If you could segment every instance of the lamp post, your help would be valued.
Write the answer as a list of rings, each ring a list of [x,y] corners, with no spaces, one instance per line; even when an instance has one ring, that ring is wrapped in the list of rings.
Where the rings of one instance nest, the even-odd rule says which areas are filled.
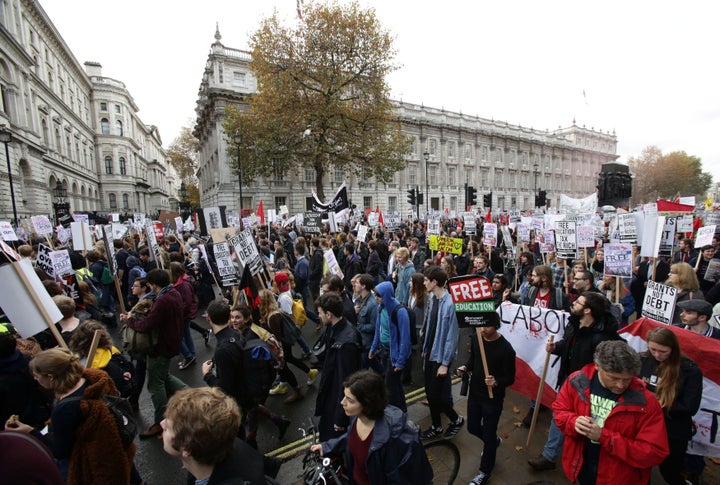
[[[537,186],[539,170],[539,167],[537,163],[533,163],[534,183],[534,191],[537,192]],[[537,207],[537,203],[534,203],[535,207]],[[537,193],[536,195],[536,201],[537,199]]]
[[[180,188],[178,192],[180,200],[179,206],[181,216],[184,220],[188,215],[189,204],[188,201],[188,192],[184,181],[180,184]]]
[[[425,196],[426,208],[426,213],[429,214],[430,204],[429,190],[428,167],[429,159],[430,155],[428,151],[424,150],[423,156],[425,163],[425,172],[426,192]]]
[[[9,182],[15,227],[18,228],[18,220],[17,213],[14,190],[12,175],[10,158],[8,145],[13,141],[12,133],[6,129],[5,125],[0,125],[0,142],[4,143],[5,147],[5,151],[7,164]]]
[[[53,192],[54,195],[57,200],[53,205],[55,213],[56,223],[59,224],[60,222],[60,217],[67,214],[69,208],[69,204],[64,201],[67,196],[67,191],[59,180],[56,182],[56,186]]]
[[[239,131],[236,131],[234,135],[233,140],[236,146],[237,150],[238,180],[239,178],[239,217],[242,218],[243,199],[242,192],[242,173],[240,153],[241,145],[242,141],[242,137]]]

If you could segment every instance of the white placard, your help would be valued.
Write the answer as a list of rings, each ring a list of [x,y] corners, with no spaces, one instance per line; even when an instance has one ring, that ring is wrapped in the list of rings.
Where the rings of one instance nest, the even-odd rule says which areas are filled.
[[[369,228],[367,227],[369,226],[361,225],[358,228],[357,240],[361,241],[362,242],[366,242],[366,239]]]
[[[493,247],[497,247],[498,243],[497,230],[497,224],[493,223],[483,223],[483,244],[489,246]]]
[[[577,240],[579,248],[591,248],[595,246],[594,231],[594,226],[585,225],[583,226],[577,226]]]
[[[74,213],[72,216],[74,221],[77,222],[83,222],[87,224],[89,223],[89,215],[85,214]]]
[[[50,252],[50,258],[56,278],[63,275],[73,272],[70,258],[69,254],[67,250],[63,249]]]
[[[716,230],[716,226],[714,224],[709,226],[705,226],[698,229],[696,238],[695,247],[699,249],[704,246],[712,244],[712,240]]]
[[[93,248],[92,237],[90,230],[90,226],[85,222],[72,222],[70,225],[70,229],[72,233],[73,249],[77,251],[89,250]]]
[[[181,217],[175,217],[174,220],[176,225],[176,229],[178,233],[179,234],[183,232],[183,221]]]
[[[344,277],[343,273],[338,263],[332,250],[323,250],[323,255],[328,265],[328,269],[330,273],[339,276],[342,280]],[[333,212],[329,212],[330,215]]]
[[[676,231],[680,233],[689,233],[693,232],[693,215],[684,215],[677,218],[677,222]]]
[[[62,319],[62,314],[50,296],[35,272],[30,259],[24,259],[19,262],[3,265],[0,269],[0,278],[3,282],[4,291],[0,292],[0,306],[20,335],[24,338],[28,338],[48,328],[43,317],[32,296],[33,292],[49,316],[52,323],[55,323]],[[18,274],[18,270],[24,274],[30,285],[29,291],[23,284],[22,280]]]
[[[577,227],[575,221],[570,221],[565,220],[556,222],[555,236],[556,250],[558,256],[565,259],[572,259],[577,257],[577,250],[578,246],[577,241]]]
[[[641,250],[641,256],[646,257],[657,257],[664,227],[665,220],[665,216],[650,216],[646,215],[644,221],[644,226],[642,231]]]
[[[650,280],[649,279],[644,297],[642,309],[642,316],[650,318],[661,323],[672,324],[677,296],[677,289],[673,287],[669,286]]]
[[[31,220],[36,233],[41,236],[52,235],[53,233],[53,227],[50,221],[46,215],[42,215],[31,216]]]
[[[5,241],[17,241],[18,238],[10,222],[6,221],[0,221],[0,237]]]

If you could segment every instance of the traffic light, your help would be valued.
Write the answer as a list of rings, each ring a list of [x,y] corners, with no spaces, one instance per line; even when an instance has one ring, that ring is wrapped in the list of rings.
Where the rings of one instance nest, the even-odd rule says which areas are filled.
[[[492,192],[489,193],[484,195],[483,196],[483,202],[484,208],[491,208],[492,206]]]
[[[416,188],[414,188],[407,191],[408,195],[407,201],[410,206],[415,206],[416,204]]]
[[[424,194],[419,192],[419,190],[418,189],[417,196],[417,204],[419,205],[423,205],[424,203]]]
[[[477,204],[477,190],[473,187],[468,185],[467,190],[467,202],[466,206],[472,206]]]
[[[547,203],[546,196],[546,191],[542,190],[541,189],[538,193],[537,200],[537,207],[545,207]]]

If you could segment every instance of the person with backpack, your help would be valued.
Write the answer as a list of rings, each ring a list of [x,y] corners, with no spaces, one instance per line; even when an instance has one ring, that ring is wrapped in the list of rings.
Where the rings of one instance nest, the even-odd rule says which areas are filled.
[[[341,402],[345,415],[350,419],[347,430],[340,436],[312,446],[310,450],[323,456],[329,454],[343,454],[347,472],[353,483],[361,485],[372,484],[408,484],[423,485],[432,483],[433,472],[424,449],[419,440],[419,428],[398,408],[389,404],[383,378],[372,370],[361,370],[350,375],[343,382],[344,393]]]
[[[268,346],[258,338],[249,339],[229,325],[231,309],[224,300],[213,300],[208,307],[206,319],[218,341],[212,359],[202,363],[203,380],[211,387],[218,387],[235,400],[241,408],[246,420],[250,409],[255,410],[259,404],[265,401],[275,376],[274,360]],[[253,428],[250,433],[241,426],[240,433],[252,447],[257,448],[256,436],[257,430],[257,412],[254,412]]]
[[[31,434],[45,443],[56,458],[61,474],[68,485],[81,485],[91,483],[130,483],[135,451],[134,443],[123,446],[117,422],[109,407],[102,399],[105,395],[118,396],[118,391],[108,373],[99,369],[83,368],[79,356],[67,349],[53,348],[39,353],[30,362],[30,371],[41,386],[55,393],[56,403],[52,411],[49,432],[44,434],[28,425],[12,418],[5,423],[6,429]]]
[[[145,278],[147,274],[140,264],[140,260],[134,256],[128,256],[126,262],[128,270],[128,287],[127,300],[129,304],[129,307],[134,306],[138,302],[138,298],[133,294],[132,285],[135,280],[139,278]]]
[[[361,334],[363,347],[362,360],[362,368],[374,368],[381,371],[381,367],[372,366],[368,356],[374,339],[377,316],[378,305],[376,300],[371,293],[375,286],[374,278],[370,274],[364,273],[356,276],[353,280],[353,286],[357,301],[355,305],[355,309],[357,314],[357,328]]]
[[[402,374],[412,350],[410,333],[411,329],[410,317],[408,308],[395,300],[393,287],[390,282],[382,282],[373,289],[373,294],[378,304],[377,316],[373,341],[367,357],[372,360],[377,357],[379,366],[384,372],[390,403],[406,413],[407,409],[402,382]]]

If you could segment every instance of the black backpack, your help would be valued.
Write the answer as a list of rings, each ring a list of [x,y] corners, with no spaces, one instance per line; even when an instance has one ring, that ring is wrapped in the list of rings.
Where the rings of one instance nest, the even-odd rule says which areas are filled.
[[[407,311],[410,325],[410,330],[411,344],[415,346],[418,342],[418,337],[416,325],[415,311],[403,304],[398,302],[398,303],[391,313],[391,320],[394,325],[398,328],[398,335],[399,333],[399,324],[397,314],[399,308],[403,308]]]
[[[138,430],[137,421],[130,403],[127,398],[105,394],[99,400],[104,403],[107,408],[114,419],[122,443],[123,449],[127,449],[133,442]],[[70,401],[84,399],[81,397],[72,397],[63,401]]]
[[[121,396],[127,398],[131,396],[137,389],[137,373],[135,367],[131,361],[121,354],[117,353],[112,355],[110,360],[104,370],[108,373],[113,380]]]
[[[422,485],[432,483],[434,473],[423,444],[419,440],[419,426],[408,418],[399,436],[392,438],[401,441],[406,448],[405,452],[397,466],[397,472],[400,483],[404,483]]]
[[[240,350],[242,355],[243,374],[245,378],[242,386],[243,396],[247,398],[249,405],[259,404],[263,402],[267,396],[272,386],[276,373],[276,363],[267,344],[255,334],[250,331],[247,337],[242,335],[239,340],[232,336],[229,341],[235,343]]]

